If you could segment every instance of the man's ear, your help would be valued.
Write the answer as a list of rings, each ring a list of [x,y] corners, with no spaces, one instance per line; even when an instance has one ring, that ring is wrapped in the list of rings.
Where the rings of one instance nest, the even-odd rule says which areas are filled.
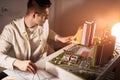
[[[33,18],[35,18],[36,14],[36,12],[33,12],[32,15]]]
[[[36,12],[35,11],[31,11],[30,15],[31,15],[32,18],[35,18],[36,14]]]

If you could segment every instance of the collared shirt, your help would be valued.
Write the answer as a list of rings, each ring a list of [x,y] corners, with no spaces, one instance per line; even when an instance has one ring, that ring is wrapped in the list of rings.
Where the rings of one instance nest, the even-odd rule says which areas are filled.
[[[50,30],[50,33],[49,31],[48,20],[46,20],[45,24],[42,26],[36,26],[36,31],[35,29],[34,33],[29,35],[27,30],[26,32],[26,30],[24,22],[24,18],[23,18],[16,20],[9,24],[5,26],[4,30],[3,31],[0,36],[0,66],[8,69],[13,69],[13,64],[16,59],[16,58],[22,60],[32,60],[30,61],[34,62],[38,61],[41,57],[42,59],[43,55],[47,50],[45,50],[47,46],[46,45],[49,32],[50,34],[51,38],[55,38],[56,33],[55,33]]]

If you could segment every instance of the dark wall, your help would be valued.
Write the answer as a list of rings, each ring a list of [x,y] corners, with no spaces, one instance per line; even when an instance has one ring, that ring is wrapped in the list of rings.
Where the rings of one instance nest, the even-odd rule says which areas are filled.
[[[19,18],[25,15],[26,10],[26,6],[27,0],[0,0],[0,34],[4,26],[10,22],[14,19]]]
[[[115,23],[120,21],[120,0],[51,0],[52,4],[52,5],[50,9],[50,27],[56,31],[58,33],[63,36],[72,35],[70,34],[75,34],[79,26],[83,26],[83,23],[87,20],[94,20],[97,25],[97,29],[96,33],[99,34],[101,33],[104,28],[108,26],[108,27],[112,27]],[[4,26],[12,20],[16,18],[18,18],[24,16],[25,13],[27,0],[0,0],[0,34]]]

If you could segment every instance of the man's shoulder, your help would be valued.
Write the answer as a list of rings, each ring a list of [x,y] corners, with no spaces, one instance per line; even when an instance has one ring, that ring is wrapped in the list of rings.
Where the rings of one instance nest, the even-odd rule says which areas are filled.
[[[4,25],[6,26],[4,27],[13,26],[16,24],[20,24],[18,23],[22,22],[23,18],[17,18],[19,19],[15,19],[7,24],[8,25]]]
[[[18,18],[20,19],[15,19],[11,22],[7,24],[4,28],[6,29],[13,30],[18,30],[20,25],[21,25],[22,22],[23,24],[23,18]]]
[[[18,23],[22,21],[23,21],[24,17],[20,18],[18,18],[13,20],[12,22]]]
[[[24,18],[16,18],[18,19],[14,19],[10,24],[18,26],[24,23]]]

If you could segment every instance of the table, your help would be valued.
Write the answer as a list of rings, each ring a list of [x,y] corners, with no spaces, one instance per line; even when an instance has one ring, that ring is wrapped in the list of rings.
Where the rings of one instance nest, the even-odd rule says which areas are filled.
[[[69,78],[69,79],[70,80],[70,78],[72,77],[72,80],[74,79],[77,80],[86,80],[81,78],[75,78],[77,77],[73,76],[74,75],[69,73],[69,72],[62,69],[54,65],[50,66],[48,66],[48,64],[49,60],[50,60],[56,56],[60,54],[62,54],[60,53],[67,49],[72,47],[73,46],[77,44],[71,44],[61,49],[50,55],[43,60],[43,62],[38,62],[39,65],[45,63],[47,63],[42,67],[46,70],[43,70],[41,71],[49,74],[49,77],[47,78],[41,79],[44,80],[61,80],[59,79],[64,80],[68,80],[68,79]],[[114,69],[118,64],[119,62],[120,64],[120,55],[117,55],[117,56],[110,60],[105,66],[100,68],[101,73],[100,71],[100,73],[95,80],[105,80],[106,76],[107,74],[108,76],[108,73]],[[15,72],[7,71],[9,72],[5,71],[10,74],[9,75],[9,76],[3,79],[4,80],[7,78],[13,77],[12,78],[16,78],[16,80],[33,80],[33,74],[29,74],[24,72],[16,71]],[[31,79],[23,79],[23,76],[27,76],[25,77],[29,78]],[[20,73],[19,77],[16,73],[17,72],[18,73]],[[39,69],[38,73],[41,72]],[[65,77],[67,76],[65,75],[69,76],[70,76],[70,77]],[[47,69],[48,72],[46,72]],[[55,74],[57,76],[54,76]],[[53,73],[54,75],[52,75]],[[13,76],[12,75],[13,73]],[[18,77],[15,77],[16,76]]]

